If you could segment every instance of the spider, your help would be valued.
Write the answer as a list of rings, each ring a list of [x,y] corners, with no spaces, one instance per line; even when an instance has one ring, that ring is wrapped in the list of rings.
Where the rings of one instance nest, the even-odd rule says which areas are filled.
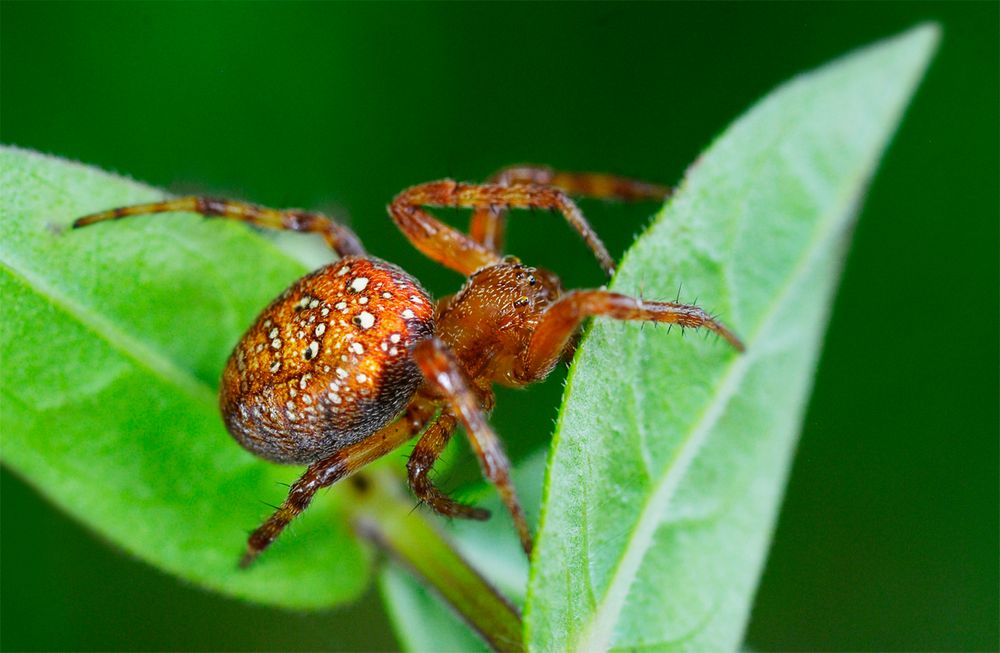
[[[458,292],[434,302],[418,281],[396,266],[368,255],[353,231],[321,214],[296,209],[278,210],[232,200],[193,196],[112,209],[76,219],[73,228],[130,216],[179,211],[246,222],[256,226],[321,234],[340,259],[296,281],[263,310],[230,355],[221,379],[220,407],[227,430],[247,450],[272,462],[309,465],[278,509],[250,535],[239,565],[248,567],[309,504],[318,490],[337,482],[420,434],[407,464],[409,484],[416,497],[435,511],[448,516],[482,520],[490,516],[486,510],[454,501],[434,486],[428,474],[458,425],[462,424],[485,477],[494,484],[515,525],[524,550],[530,554],[533,539],[510,477],[510,462],[486,417],[495,404],[494,384],[519,387],[544,379],[571,348],[582,322],[592,316],[665,323],[714,331],[741,352],[744,346],[732,332],[700,308],[679,303],[646,301],[601,289],[564,291],[556,274],[501,254],[508,209],[542,209],[558,212],[584,240],[606,273],[613,274],[614,261],[569,195],[628,200],[661,200],[669,194],[667,187],[605,174],[559,172],[538,165],[505,168],[483,184],[460,183],[446,179],[404,189],[387,207],[391,218],[416,248],[431,259],[467,277]],[[473,212],[468,235],[433,218],[426,207],[472,208]]]

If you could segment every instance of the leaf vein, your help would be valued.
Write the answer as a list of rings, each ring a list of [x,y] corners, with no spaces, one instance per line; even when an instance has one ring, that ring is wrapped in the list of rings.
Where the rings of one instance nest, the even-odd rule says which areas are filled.
[[[76,320],[140,367],[150,371],[196,400],[209,403],[215,403],[215,390],[142,341],[116,327],[103,317],[88,310],[83,306],[64,296],[48,284],[43,278],[32,271],[18,268],[9,261],[0,257],[0,264],[13,277],[20,280],[52,305]]]
[[[625,603],[629,589],[652,542],[657,527],[662,524],[665,510],[690,465],[733,396],[750,367],[757,357],[754,346],[761,334],[766,332],[800,279],[804,277],[814,259],[818,256],[837,223],[836,216],[844,214],[844,204],[854,195],[849,191],[857,185],[849,182],[843,186],[847,191],[847,197],[840,197],[817,223],[812,239],[799,258],[788,277],[747,341],[748,349],[742,356],[734,357],[712,393],[712,398],[699,419],[681,442],[665,471],[645,501],[613,573],[603,600],[587,626],[582,631],[575,650],[582,651],[604,651],[609,648],[614,626]]]

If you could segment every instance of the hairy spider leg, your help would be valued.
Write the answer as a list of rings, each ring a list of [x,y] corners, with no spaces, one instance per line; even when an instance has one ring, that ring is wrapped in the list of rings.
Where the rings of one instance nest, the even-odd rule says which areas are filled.
[[[423,207],[447,207],[480,209],[494,211],[504,208],[541,209],[560,212],[575,231],[580,234],[603,268],[610,275],[614,270],[614,263],[606,248],[574,202],[561,190],[549,186],[525,185],[469,184],[446,180],[412,186],[396,196],[388,208],[391,217],[415,247],[429,258],[466,276],[480,268],[498,263],[502,260],[500,254],[456,229],[448,226],[431,216]]]
[[[419,439],[410,456],[407,465],[409,484],[417,498],[428,505],[436,512],[447,516],[481,520],[489,519],[489,510],[466,505],[455,501],[437,489],[429,478],[429,474],[451,437],[457,425],[456,417],[447,412],[443,412],[437,421],[432,424]]]
[[[556,187],[570,195],[602,199],[616,199],[626,201],[663,200],[672,192],[669,187],[633,179],[601,173],[556,171],[546,166],[522,165],[504,168],[490,178],[489,183],[505,186],[532,184],[531,185]],[[505,232],[506,212],[503,208],[480,208],[473,211],[468,234],[473,240],[498,253],[502,253]]]
[[[240,561],[240,567],[246,568],[274,541],[291,521],[308,507],[317,491],[333,484],[400,446],[422,430],[433,410],[424,400],[416,399],[403,416],[380,430],[356,443],[345,447],[328,457],[309,465],[306,471],[291,487],[287,497],[279,508],[259,527],[249,537],[246,551]]]
[[[256,226],[295,231],[320,233],[330,247],[341,257],[349,255],[364,255],[364,250],[357,236],[348,228],[319,213],[293,209],[278,210],[245,202],[200,196],[187,196],[151,203],[120,207],[82,217],[74,221],[73,228],[80,228],[99,222],[132,216],[181,211],[197,213],[207,217],[217,217],[245,222]]]
[[[449,408],[458,418],[465,428],[473,450],[478,458],[484,475],[496,487],[503,502],[512,516],[525,552],[531,554],[532,539],[525,515],[518,498],[510,476],[510,463],[496,434],[489,425],[480,404],[480,400],[458,364],[441,341],[435,337],[418,343],[413,352],[413,357],[430,385],[442,395]]]
[[[567,293],[547,307],[515,372],[516,377],[525,384],[543,378],[558,361],[572,336],[587,317],[607,317],[618,320],[634,320],[659,322],[693,328],[705,328],[717,333],[730,343],[737,351],[744,351],[744,345],[732,332],[700,308],[696,306],[670,302],[653,302],[603,290],[575,290]]]

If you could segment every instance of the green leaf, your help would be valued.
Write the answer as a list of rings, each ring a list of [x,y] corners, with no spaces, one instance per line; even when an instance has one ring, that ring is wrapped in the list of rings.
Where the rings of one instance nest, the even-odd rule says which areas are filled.
[[[188,580],[239,597],[292,607],[318,607],[348,600],[360,593],[367,582],[370,562],[336,509],[336,490],[325,495],[293,526],[294,536],[283,538],[248,572],[235,568],[247,535],[271,510],[265,503],[278,503],[300,470],[264,463],[244,451],[226,434],[217,410],[216,386],[228,353],[262,306],[307,269],[301,261],[243,225],[177,214],[98,225],[77,231],[66,230],[73,219],[92,211],[163,197],[159,191],[95,169],[22,150],[0,149],[0,288],[2,311],[0,406],[3,438],[2,461],[56,504],[128,552]]]
[[[924,26],[783,84],[730,127],[692,167],[679,192],[627,255],[612,287],[650,298],[672,298],[683,283],[682,300],[697,297],[747,341],[748,351],[741,356],[718,339],[598,320],[583,343],[571,374],[550,460],[540,536],[534,558],[525,618],[528,647],[534,651],[661,650],[734,650],[740,644],[780,500],[846,246],[864,189],[935,47],[937,30]]]

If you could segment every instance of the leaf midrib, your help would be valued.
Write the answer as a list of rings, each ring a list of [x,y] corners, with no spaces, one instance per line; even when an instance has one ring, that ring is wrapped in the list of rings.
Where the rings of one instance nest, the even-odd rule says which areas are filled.
[[[628,543],[619,557],[603,600],[594,612],[590,622],[581,628],[581,636],[574,647],[575,651],[605,651],[609,648],[612,634],[634,578],[661,522],[661,517],[690,465],[703,445],[712,428],[721,416],[752,363],[756,361],[758,348],[753,347],[761,333],[766,331],[785,304],[786,299],[804,277],[835,231],[834,227],[841,222],[835,216],[846,214],[853,195],[849,189],[857,187],[857,180],[852,179],[852,183],[844,184],[841,196],[824,219],[819,219],[813,240],[800,257],[791,273],[748,340],[746,353],[732,358],[713,393],[713,399],[702,412],[701,417],[682,442],[666,469],[665,473],[648,495],[628,539]]]
[[[111,348],[133,362],[138,368],[148,370],[152,376],[157,377],[177,388],[196,401],[207,404],[214,404],[216,400],[216,391],[189,371],[180,366],[157,350],[130,334],[117,328],[114,324],[99,314],[72,300],[60,293],[41,276],[28,269],[19,268],[8,259],[0,255],[0,266],[12,277],[20,281],[54,307],[74,319],[101,339]]]
[[[19,267],[16,262],[17,257],[4,256],[7,250],[0,248],[0,266],[48,301],[53,306],[75,319],[114,349],[132,361],[141,369],[146,369],[194,399],[214,406],[217,399],[217,390],[201,379],[192,371],[181,366],[157,348],[116,327],[112,321],[61,293],[41,275],[27,267]],[[73,199],[73,195],[31,168],[18,171],[67,198]],[[101,170],[100,174],[115,181],[124,181],[137,187],[168,197],[172,196],[157,188],[124,176]],[[0,149],[1,154],[25,154],[45,161],[56,158],[26,148],[2,145]],[[170,232],[166,236],[184,251],[210,261],[199,248],[192,248],[185,239]],[[269,238],[259,238],[274,254],[296,260]],[[59,160],[85,170],[91,170],[86,165],[73,161]],[[184,211],[180,211],[176,214],[197,215]],[[225,317],[231,321],[233,317],[231,312]]]

